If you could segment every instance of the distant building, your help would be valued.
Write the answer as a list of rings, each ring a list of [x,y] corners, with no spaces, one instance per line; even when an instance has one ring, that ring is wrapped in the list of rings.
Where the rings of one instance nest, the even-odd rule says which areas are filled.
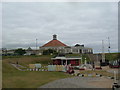
[[[23,55],[31,55],[36,53],[29,47],[29,48],[24,51],[27,52]]]
[[[14,55],[15,53],[14,54],[15,50],[16,49],[7,50],[6,48],[2,48],[2,55],[5,56],[10,55]]]
[[[4,49],[2,50],[3,54],[14,54],[15,50],[16,49],[6,50],[8,49]]]
[[[7,49],[6,48],[2,48],[1,52],[2,50],[2,54],[7,54]]]
[[[78,53],[85,54],[89,54],[93,53],[93,52],[92,48],[83,47],[85,46],[83,45],[76,44],[75,46],[68,46],[60,41],[58,40],[57,39],[57,35],[53,35],[53,40],[52,40],[40,47],[40,51],[41,53],[45,50],[51,49],[55,50],[60,53]]]
[[[15,50],[18,50],[16,49],[7,50],[6,48],[2,48],[0,51],[0,55],[7,56],[12,56],[10,55],[14,56],[12,55],[19,55],[15,53]],[[23,55],[41,55],[39,50],[34,50],[30,48],[32,47],[27,48],[29,49],[24,49],[26,53]]]
[[[30,48],[32,47],[30,47],[24,51],[27,52],[23,55],[40,55],[39,52],[39,50],[34,50]]]

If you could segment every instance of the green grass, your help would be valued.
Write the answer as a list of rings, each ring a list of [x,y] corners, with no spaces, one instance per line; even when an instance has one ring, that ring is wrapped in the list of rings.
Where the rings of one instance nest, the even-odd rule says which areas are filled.
[[[28,67],[29,64],[38,63],[40,63],[45,66],[49,64],[47,63],[52,63],[51,57],[53,56],[47,55],[42,55],[40,56],[4,56],[3,59],[2,66],[2,70],[3,78],[2,76],[3,83],[2,81],[3,85],[3,88],[35,88],[40,87],[40,86],[52,81],[59,79],[68,77],[72,77],[71,75],[61,72],[51,72],[43,71],[45,72],[35,71],[19,71],[13,67],[13,66],[9,64],[9,62],[16,63],[18,61],[20,65],[22,65]],[[79,73],[95,73],[95,72],[99,74],[101,74],[105,76],[112,76],[114,75],[102,70],[97,70],[99,71],[82,71]],[[111,54],[115,57],[117,57],[117,55],[115,54]],[[73,56],[78,56],[78,54],[73,54]],[[82,56],[85,57],[88,59],[88,57],[86,56]]]
[[[90,60],[87,54],[82,54],[82,59],[84,62],[86,57],[86,61],[90,61]],[[70,57],[74,56],[72,57],[78,56],[76,57],[81,57],[81,54],[68,54],[65,56],[69,56],[67,57],[72,56]]]
[[[86,61],[90,61],[90,59],[87,54],[83,54],[82,57],[82,58],[84,62],[86,57]]]
[[[120,53],[106,53],[105,56],[106,59],[112,61],[110,60],[115,60],[119,58],[120,58]]]
[[[114,60],[115,60],[119,58],[120,58],[120,53],[105,53],[105,56],[106,60],[111,60],[109,61]],[[89,59],[88,54],[82,54],[82,58],[84,62],[85,58],[86,58],[87,61],[90,61],[90,57]],[[77,56],[81,57],[81,54],[68,54],[65,56]]]
[[[11,63],[9,62],[13,63],[17,63],[17,62],[21,65],[28,67],[29,64],[41,63],[43,65],[48,65],[48,63],[52,63],[51,57],[53,56],[47,55],[42,55],[40,56],[5,56],[3,57],[3,61],[6,63]]]
[[[31,71],[33,72],[27,71],[23,72],[21,71],[17,72],[19,71],[11,73],[3,73],[3,87],[6,88],[35,88],[40,87],[40,86],[52,81],[55,80],[62,78],[66,78],[66,77],[70,76],[70,75],[60,72],[39,72]]]
[[[41,63],[43,65],[47,65],[49,61],[50,63],[51,61],[50,57],[52,56],[45,56],[35,57],[29,56],[31,57],[27,56],[22,56],[24,57],[18,57],[20,58],[16,57],[9,58],[7,57],[6,59],[6,56],[3,60],[2,65],[3,63],[2,69],[3,73],[2,77],[3,76],[2,78],[3,82],[2,81],[3,87],[4,88],[35,88],[40,87],[40,86],[52,81],[63,78],[70,77],[71,77],[71,75],[61,72],[56,72],[40,71],[42,72],[38,71],[19,71],[13,67],[13,66],[9,64],[9,62],[16,63],[16,61],[18,61],[20,65],[21,64],[25,66],[26,66],[31,63]]]
[[[18,56],[2,56],[2,59],[6,59],[13,58],[17,58],[30,57],[54,57],[51,55],[28,55],[26,56],[20,55]]]

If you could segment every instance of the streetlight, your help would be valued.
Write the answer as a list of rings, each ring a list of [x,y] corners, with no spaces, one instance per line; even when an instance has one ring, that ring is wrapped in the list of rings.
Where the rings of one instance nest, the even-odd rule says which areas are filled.
[[[86,63],[86,57],[85,60],[84,64],[86,65],[87,61]]]

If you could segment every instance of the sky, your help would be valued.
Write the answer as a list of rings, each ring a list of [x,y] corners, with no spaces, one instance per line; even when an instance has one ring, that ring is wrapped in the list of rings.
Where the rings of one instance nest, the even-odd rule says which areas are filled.
[[[49,41],[52,40],[52,35],[55,34],[57,35],[58,39],[59,40],[69,46],[73,46],[76,44],[84,44],[86,48],[87,47],[93,48],[94,53],[101,52],[102,48],[102,40],[104,40],[105,52],[108,52],[108,36],[110,39],[110,47],[111,45],[110,51],[113,52],[118,52],[118,3],[116,2],[35,2],[7,2],[2,4],[2,47],[9,49],[22,48],[29,48],[27,47],[35,48],[36,44],[36,37],[38,40],[38,46],[42,46],[43,45]]]

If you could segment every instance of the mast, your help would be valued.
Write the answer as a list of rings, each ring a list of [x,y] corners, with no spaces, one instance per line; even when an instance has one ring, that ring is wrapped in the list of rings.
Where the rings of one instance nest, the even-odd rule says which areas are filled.
[[[36,40],[36,55],[37,53],[37,38]]]
[[[104,41],[102,39],[102,62],[105,62],[105,58],[104,47]]]

